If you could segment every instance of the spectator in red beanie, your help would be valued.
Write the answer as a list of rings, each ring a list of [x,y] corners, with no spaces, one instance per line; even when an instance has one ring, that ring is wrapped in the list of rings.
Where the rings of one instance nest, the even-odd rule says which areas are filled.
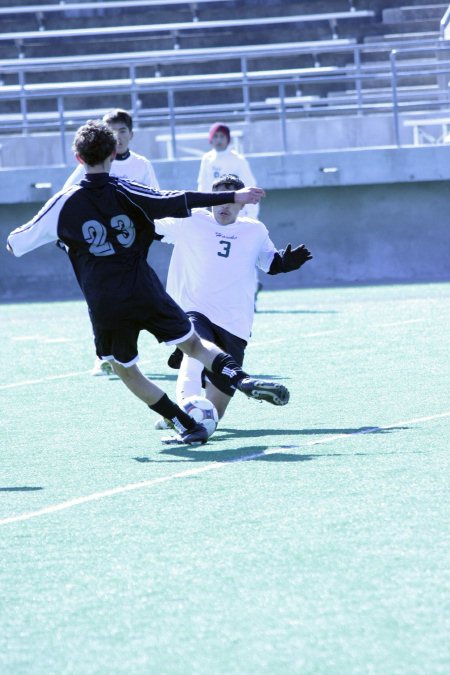
[[[231,137],[230,127],[220,121],[211,126],[208,136],[212,149],[204,154],[202,158],[198,179],[198,191],[205,191],[211,190],[213,183],[221,176],[229,174],[238,175],[245,185],[250,186],[256,185],[256,180],[245,157],[234,150],[230,145]],[[259,204],[248,205],[242,213],[243,215],[257,219],[259,211]]]

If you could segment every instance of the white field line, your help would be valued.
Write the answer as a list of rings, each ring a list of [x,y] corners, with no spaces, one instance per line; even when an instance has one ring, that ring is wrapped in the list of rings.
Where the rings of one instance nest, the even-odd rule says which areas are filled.
[[[426,320],[424,319],[413,319],[409,320],[398,321],[394,322],[384,323],[375,324],[376,327],[385,327],[398,326],[408,324],[422,323]]]
[[[86,371],[78,371],[70,373],[66,373],[57,375],[51,375],[43,377],[38,379],[32,380],[28,380],[4,385],[0,385],[0,391],[13,388],[30,385],[46,383],[50,381],[80,376],[90,374],[91,370]],[[138,363],[143,365],[153,362],[150,360],[143,360]]]
[[[0,391],[3,390],[25,386],[46,383],[50,381],[74,377],[89,374],[91,371],[79,371],[77,372],[67,373],[60,375],[53,375],[33,380],[28,380],[10,384],[0,385]],[[297,338],[319,337],[317,336],[332,334],[341,332],[342,329],[332,329],[309,333],[298,333]],[[263,347],[270,344],[285,342],[291,338],[282,337],[260,342],[257,341],[249,343],[249,348]],[[374,327],[384,327],[423,322],[425,319],[415,319],[413,320],[408,320],[391,323],[381,324],[374,324]],[[149,360],[139,361],[139,364],[143,365],[152,362]],[[49,343],[51,340],[47,340]]]
[[[33,380],[28,380],[10,384],[0,386],[0,390],[4,390],[29,385],[40,384],[59,379],[64,379],[89,374],[90,371],[79,371],[81,372],[67,373],[60,375],[46,376],[42,378]]]
[[[280,446],[258,453],[226,461],[210,463],[202,467],[191,469],[155,479],[128,484],[66,501],[34,511],[15,516],[0,519],[0,525],[2,525],[29,520],[36,517],[51,514],[83,504],[119,494],[150,487],[159,484],[196,475],[209,471],[223,469],[230,465],[244,461],[248,461],[277,453],[283,453],[288,450],[305,448],[328,443],[353,436],[374,433],[378,431],[392,429],[397,427],[431,421],[442,418],[450,417],[450,410],[443,413],[400,421],[392,424],[369,428],[345,434],[337,434],[314,440],[298,445]]]
[[[47,383],[54,380],[76,377],[89,374],[90,370],[86,371],[76,371],[76,372],[45,376],[38,379],[27,380],[9,384],[0,385],[0,391],[24,386]],[[249,347],[258,347],[265,346],[270,344],[284,342],[287,338],[277,338],[261,342],[250,343]],[[338,331],[325,331],[323,333],[301,334],[298,337],[309,337]],[[138,364],[143,365],[153,362],[150,360],[141,360]]]
[[[285,342],[292,339],[291,337],[281,337],[263,341],[250,341],[248,345],[248,349],[255,347],[263,347],[267,345],[276,343]],[[296,334],[296,338],[313,337],[324,335],[332,333],[340,332],[341,329],[330,329],[316,332],[308,333],[300,333]]]

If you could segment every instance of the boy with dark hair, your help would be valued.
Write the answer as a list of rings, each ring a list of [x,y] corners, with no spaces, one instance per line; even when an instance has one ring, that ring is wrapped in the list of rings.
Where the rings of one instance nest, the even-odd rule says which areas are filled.
[[[110,175],[146,185],[158,189],[159,186],[155,172],[151,162],[145,157],[130,150],[129,146],[133,138],[133,120],[131,116],[127,111],[120,109],[113,109],[104,115],[102,119],[116,135],[117,143],[117,148],[116,155],[112,163]],[[64,189],[80,181],[84,176],[85,171],[83,165],[79,164],[64,184]]]
[[[159,185],[151,162],[145,157],[136,153],[129,149],[129,145],[133,137],[133,119],[127,111],[122,109],[114,109],[103,115],[103,120],[116,135],[117,142],[116,155],[112,163],[110,175],[159,189]],[[107,376],[113,373],[110,363],[96,358],[91,374],[95,376]],[[84,166],[80,163],[67,180],[63,189],[81,181],[85,174]]]
[[[158,278],[147,262],[148,249],[155,237],[154,219],[171,216],[185,218],[190,216],[192,208],[228,203],[256,203],[264,194],[263,190],[254,188],[205,194],[193,192],[163,192],[112,177],[109,173],[116,149],[116,138],[107,124],[96,121],[89,121],[77,131],[73,145],[77,158],[85,166],[86,176],[80,183],[58,193],[50,199],[31,221],[13,231],[8,238],[7,249],[15,255],[20,256],[46,243],[59,239],[65,244],[77,279],[88,305],[94,331],[97,356],[101,359],[111,361],[115,371],[129,389],[159,415],[170,420],[179,432],[177,442],[195,445],[207,442],[206,428],[198,424],[154,383],[146,378],[136,365],[139,358],[137,344],[140,331],[147,330],[161,342],[171,345],[178,345],[183,352],[201,361],[208,370],[226,376],[231,386],[254,398],[262,399],[277,405],[285,405],[289,399],[289,391],[282,385],[250,378],[229,354],[225,353],[213,344],[198,337],[187,315],[166,292]]]

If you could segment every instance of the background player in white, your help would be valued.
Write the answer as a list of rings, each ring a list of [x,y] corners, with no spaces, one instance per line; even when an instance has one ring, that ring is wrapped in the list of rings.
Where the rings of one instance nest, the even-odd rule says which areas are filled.
[[[117,154],[111,165],[110,175],[159,189],[159,184],[152,163],[145,157],[129,149],[133,136],[133,119],[127,111],[120,109],[114,109],[103,115],[103,120],[115,134],[117,139]],[[95,376],[108,376],[113,373],[111,365],[106,361],[96,358],[91,374]],[[83,164],[79,163],[77,167],[65,182],[63,190],[79,182],[83,179],[85,172]]]
[[[94,331],[97,356],[112,361],[115,371],[132,393],[147,404],[156,413],[171,420],[179,432],[177,441],[193,445],[206,442],[208,435],[203,425],[198,424],[178,406],[154,383],[146,378],[137,367],[139,334],[143,330],[150,332],[161,342],[179,345],[184,352],[201,360],[205,367],[227,377],[230,383],[248,396],[265,400],[275,405],[285,405],[289,399],[289,391],[281,384],[249,378],[232,357],[197,335],[187,315],[167,293],[147,261],[148,250],[155,237],[154,219],[173,216],[184,218],[190,216],[192,208],[227,203],[249,203],[258,201],[265,193],[260,188],[250,188],[231,193],[162,192],[108,175],[116,150],[116,138],[106,124],[98,121],[90,121],[78,129],[74,141],[74,151],[85,166],[86,176],[80,183],[58,193],[49,200],[32,220],[10,233],[6,248],[18,257],[45,244],[60,239],[65,245],[78,282],[87,302]]]
[[[239,176],[245,185],[249,186],[257,184],[247,159],[231,147],[231,135],[230,128],[223,123],[217,122],[211,126],[208,136],[212,149],[203,155],[198,176],[198,191],[208,191],[219,177],[230,174]],[[259,204],[247,205],[243,208],[241,215],[257,219],[259,214]],[[257,296],[262,287],[256,268],[254,274],[254,302],[256,307]]]
[[[212,213],[204,209],[195,210],[190,218],[181,220],[171,218],[156,222],[156,232],[163,236],[162,242],[174,244],[167,280],[167,291],[188,314],[198,334],[213,342],[232,355],[237,362],[242,366],[246,346],[251,333],[254,314],[253,294],[254,272],[255,266],[272,275],[295,270],[313,257],[303,244],[292,250],[290,243],[284,250],[277,251],[264,224],[259,221],[242,216],[242,205],[234,203],[212,206]],[[185,355],[182,360],[177,383],[177,401],[181,406],[184,398],[201,394],[203,365],[197,360]],[[206,380],[206,396],[216,407],[221,419],[234,393],[228,382],[220,375],[208,373]],[[244,183],[236,175],[225,175],[214,182],[212,191],[238,190],[244,188]],[[162,419],[155,424],[157,428],[168,428]]]
[[[159,184],[152,164],[149,159],[130,150],[129,146],[133,138],[133,120],[131,116],[127,111],[120,109],[113,109],[104,115],[102,119],[111,129],[115,133],[117,140],[117,154],[111,165],[110,175],[140,183],[154,188],[159,189]],[[63,189],[77,183],[84,177],[85,171],[83,166],[80,162],[76,168],[65,182]]]

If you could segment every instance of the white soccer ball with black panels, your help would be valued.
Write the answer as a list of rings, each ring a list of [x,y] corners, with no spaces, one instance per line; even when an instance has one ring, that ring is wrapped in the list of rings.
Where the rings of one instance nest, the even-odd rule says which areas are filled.
[[[203,424],[207,431],[209,437],[213,434],[216,429],[219,419],[217,410],[212,402],[205,397],[196,395],[184,399],[182,407],[197,423]]]

